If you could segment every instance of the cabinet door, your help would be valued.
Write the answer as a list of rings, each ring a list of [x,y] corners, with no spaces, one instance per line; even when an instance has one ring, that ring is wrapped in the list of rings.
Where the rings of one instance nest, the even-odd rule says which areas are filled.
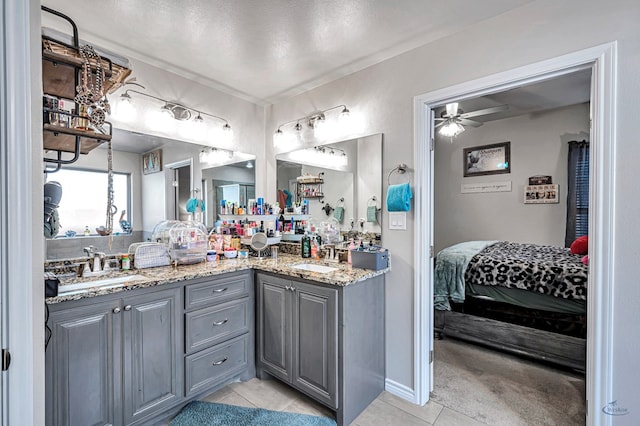
[[[172,289],[123,299],[124,375],[124,423],[129,424],[178,402],[182,397],[183,364],[180,351],[182,336],[181,316],[178,308],[181,304],[180,289]]]
[[[290,383],[292,353],[291,328],[291,298],[288,280],[258,273],[258,359],[259,367],[273,375]]]
[[[118,339],[113,339],[114,333],[118,333],[120,314],[115,315],[113,310],[119,311],[120,301],[116,300],[76,308],[64,309],[51,313],[48,324],[53,333],[46,352],[46,419],[48,425],[111,425],[120,423],[119,419],[114,419],[114,387],[113,378],[120,376],[120,347]]]
[[[297,387],[318,400],[336,408],[337,402],[337,290],[315,285],[291,281],[294,304],[293,309],[293,335],[294,355],[292,382]]]

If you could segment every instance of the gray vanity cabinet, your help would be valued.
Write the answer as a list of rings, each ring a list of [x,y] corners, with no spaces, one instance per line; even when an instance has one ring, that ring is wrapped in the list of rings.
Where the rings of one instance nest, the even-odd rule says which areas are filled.
[[[337,408],[337,290],[259,273],[259,359],[265,370],[332,408]]]
[[[378,276],[346,286],[338,286],[293,280],[286,276],[266,273],[257,273],[257,373],[260,378],[274,377],[292,386],[335,411],[338,425],[348,425],[384,390],[385,375],[384,276]]]
[[[181,303],[181,288],[176,288],[124,299],[123,316],[123,355],[124,424],[130,425],[152,413],[158,412],[181,399],[183,395],[183,377],[182,360]]]
[[[48,324],[53,332],[46,353],[46,411],[47,425],[105,425],[142,424],[148,417],[180,401],[183,395],[183,370],[180,349],[183,337],[181,316],[182,288],[175,288],[152,292],[145,291],[136,296],[124,297],[109,296],[99,297],[104,301],[96,303],[97,298],[51,305]]]
[[[112,337],[120,332],[120,322],[113,319],[113,309],[119,305],[112,300],[106,302],[55,311],[59,306],[52,305],[48,324],[51,329],[52,337],[46,350],[46,420],[48,425],[102,425],[121,424],[113,418],[115,413],[120,411],[119,399],[114,397],[114,378],[119,381],[120,373],[120,340]]]

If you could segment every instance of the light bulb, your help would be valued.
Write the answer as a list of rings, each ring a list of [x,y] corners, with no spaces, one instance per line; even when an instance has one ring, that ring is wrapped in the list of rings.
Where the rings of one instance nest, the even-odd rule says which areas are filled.
[[[116,110],[114,114],[118,120],[125,122],[130,122],[134,120],[137,114],[136,110],[132,102],[131,96],[125,92],[120,97],[116,105]]]

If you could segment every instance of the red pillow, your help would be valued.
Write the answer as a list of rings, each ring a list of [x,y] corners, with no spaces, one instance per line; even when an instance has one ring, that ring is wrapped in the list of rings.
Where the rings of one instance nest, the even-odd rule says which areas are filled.
[[[584,236],[579,237],[571,244],[570,249],[571,253],[580,255],[584,255],[588,254],[588,236],[586,235]]]

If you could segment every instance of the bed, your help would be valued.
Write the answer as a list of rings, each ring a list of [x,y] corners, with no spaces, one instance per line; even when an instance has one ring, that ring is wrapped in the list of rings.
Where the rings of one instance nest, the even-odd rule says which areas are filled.
[[[436,320],[435,329],[438,337],[451,336],[582,371],[585,367],[586,341],[586,309],[588,266],[581,262],[582,256],[573,254],[568,248],[534,244],[527,244],[502,241],[472,241],[457,244],[442,250],[437,254],[434,275],[434,306],[436,310]]]

